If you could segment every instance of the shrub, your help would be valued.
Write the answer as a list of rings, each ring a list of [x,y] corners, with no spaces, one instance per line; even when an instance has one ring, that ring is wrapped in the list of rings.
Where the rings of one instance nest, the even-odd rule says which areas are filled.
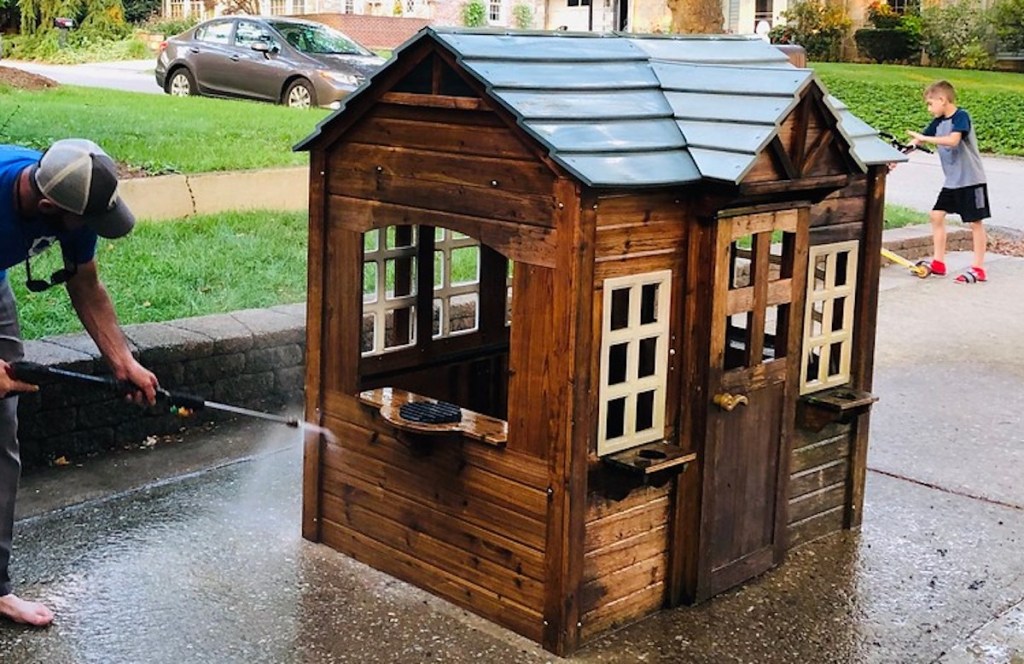
[[[162,34],[169,37],[180,34],[198,23],[198,19],[183,18],[181,19],[163,19],[157,16],[155,16],[144,23],[141,27],[146,31],[153,34]]]
[[[1017,52],[1024,51],[1024,0],[998,0],[991,8],[990,17],[1000,51]]]
[[[900,26],[901,17],[888,3],[878,0],[874,0],[868,7],[868,20],[876,29],[894,29]]]
[[[127,22],[135,25],[139,25],[159,15],[162,3],[161,0],[122,0],[124,8],[124,17]]]
[[[530,5],[519,3],[512,8],[513,23],[515,27],[523,30],[531,28],[533,23],[533,10]]]
[[[840,59],[842,43],[846,36],[852,23],[842,6],[827,4],[821,0],[798,0],[781,14],[786,23],[773,28],[768,35],[773,44],[798,44],[804,47],[810,60],[836,61]]]
[[[482,0],[471,0],[462,6],[462,17],[463,25],[467,27],[482,27],[487,25],[487,10]]]
[[[961,68],[991,68],[993,61],[990,49],[994,50],[994,44],[990,46],[989,25],[977,0],[955,0],[946,5],[928,5],[921,11],[922,45],[933,66]]]
[[[877,63],[903,61],[909,59],[918,52],[919,41],[902,28],[896,28],[866,28],[858,30],[854,33],[854,39],[861,54]]]

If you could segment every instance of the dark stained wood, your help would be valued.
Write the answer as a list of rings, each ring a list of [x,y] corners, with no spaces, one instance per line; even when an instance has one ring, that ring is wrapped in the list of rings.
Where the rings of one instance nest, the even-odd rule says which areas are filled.
[[[824,226],[820,226],[813,228],[809,236],[809,242],[810,246],[814,246],[852,240],[859,240],[863,235],[864,224],[861,220],[855,222]]]
[[[471,110],[487,110],[491,108],[489,103],[479,98],[467,97],[448,96],[433,94],[422,94],[395,92],[385,92],[380,97],[382,102],[391,104],[411,106],[421,106],[448,109]]]
[[[581,416],[584,422],[594,422],[593,375],[588,371],[596,343],[588,332],[592,329],[594,237],[596,221],[592,201],[585,201],[579,186],[566,178],[555,185],[556,199],[562,202],[555,222],[563,236],[559,254],[559,276],[551,303],[552,327],[556,336],[552,345],[536,349],[534,355],[549,355],[544,362],[562,370],[562,380],[558,382],[558,371],[547,373],[547,378],[557,382],[549,386],[546,398],[552,403],[549,440],[554,445],[547,451],[552,477],[550,510],[547,534],[548,547],[547,594],[544,606],[545,626],[543,646],[556,653],[563,654],[575,650],[579,644],[579,593],[582,584],[583,562],[584,513],[587,493],[586,479],[588,453],[595,445],[593,427],[575,424]]]
[[[307,263],[307,310],[305,386],[305,416],[322,426],[321,392],[323,368],[322,356],[324,309],[324,279],[326,254],[325,239],[325,207],[328,201],[325,195],[324,152],[316,149],[310,156],[308,258]],[[302,512],[302,534],[304,538],[316,542],[320,541],[319,517],[320,513],[320,491],[321,471],[320,450],[321,440],[319,436],[305,435],[304,441]]]
[[[835,484],[817,491],[806,494],[794,499],[789,502],[789,510],[790,522],[794,523],[824,512],[836,507],[840,507],[845,503],[846,495],[846,484]]]
[[[840,175],[826,175],[802,178],[795,181],[775,180],[760,182],[756,181],[750,182],[745,181],[740,186],[740,193],[748,196],[771,195],[777,195],[808,190],[828,190],[841,188],[849,182],[849,176],[845,174]]]
[[[514,261],[547,267],[553,267],[555,263],[555,250],[558,240],[558,229],[499,221],[459,214],[331,195],[328,214],[330,223],[361,233],[373,228],[416,223],[455,230],[480,240]]]
[[[588,508],[586,519],[586,532],[583,547],[585,553],[590,553],[648,532],[667,523],[670,515],[671,503],[668,489],[663,488],[640,492],[634,492],[640,495],[628,503],[621,510],[622,504],[600,498],[594,494],[590,495],[591,504]]]
[[[837,507],[827,511],[816,514],[802,521],[791,523],[788,528],[788,538],[791,548],[814,540],[843,528],[843,507]]]
[[[776,162],[778,170],[788,179],[797,179],[801,174],[800,170],[788,153],[779,136],[776,136],[769,144],[768,148]]]
[[[499,113],[488,110],[478,111],[463,109],[456,110],[426,107],[415,107],[404,105],[395,105],[379,102],[368,112],[348,131],[359,131],[362,123],[373,123],[379,120],[397,120],[415,122],[427,122],[437,125],[453,125],[464,126],[467,134],[481,129],[494,128],[502,128],[506,126]],[[368,140],[363,142],[380,142],[384,144],[391,144],[385,141]]]
[[[397,428],[426,435],[446,433],[457,433],[467,438],[488,444],[503,447],[507,442],[507,422],[493,418],[462,408],[462,418],[458,423],[444,424],[432,424],[405,420],[400,414],[401,406],[410,402],[435,401],[397,388],[384,387],[362,392],[358,395],[361,401],[377,408],[384,419]]]
[[[844,459],[791,475],[789,495],[792,500],[810,493],[834,486],[845,485],[849,472],[846,460]]]
[[[349,132],[347,139],[357,143],[395,146],[446,153],[515,159],[524,161],[533,159],[532,152],[500,126],[473,126],[456,122],[451,113],[447,112],[443,122],[430,118],[415,117],[408,119],[403,118],[375,117],[366,119]]]
[[[878,298],[884,213],[884,193],[887,170],[885,166],[875,166],[869,173],[869,194],[864,238],[859,258],[858,297],[855,305],[854,342],[854,353],[851,359],[851,375],[853,388],[868,392],[872,389]],[[858,528],[862,520],[869,426],[869,414],[865,413],[857,418],[854,443],[851,453],[851,474],[844,518],[844,528]]]
[[[857,222],[863,222],[866,215],[866,202],[864,198],[857,196],[826,198],[812,208],[811,219],[811,226],[816,227],[824,225],[832,225]]]
[[[424,186],[432,183],[492,192],[494,196],[519,195],[550,196],[554,179],[545,164],[532,160],[517,160],[487,157],[477,157],[469,161],[456,154],[417,149],[354,143],[345,143],[334,150],[328,158],[328,191],[333,194],[360,196],[351,192],[354,187],[368,188],[378,194],[388,194],[388,186],[392,180],[412,180]],[[548,218],[537,220],[526,217],[524,223],[550,222]],[[394,198],[387,202],[404,203],[401,199]],[[405,189],[406,196],[413,195]]]
[[[323,361],[330,363],[332,370],[324,372],[323,385],[326,389],[354,395],[357,391],[357,380],[361,342],[362,284],[363,277],[362,260],[363,239],[361,234],[335,227],[328,222],[326,233],[326,266],[323,277],[324,291],[324,303],[323,318],[324,336],[322,347],[331,349],[329,354],[322,354]],[[348,284],[360,284],[358,289],[348,288]]]
[[[848,433],[843,433],[838,435],[825,438],[819,441],[794,449],[791,459],[790,472],[796,473],[837,461],[846,459],[850,449],[850,437]]]
[[[628,567],[611,570],[603,570],[596,576],[586,581],[580,593],[582,621],[585,625],[590,622],[591,616],[603,606],[611,604],[652,586],[664,584],[667,565],[667,555],[663,549],[659,554],[642,560]]]
[[[351,530],[339,524],[327,523],[324,528],[323,542],[339,551],[375,568],[413,583],[477,613],[535,641],[541,641],[543,617],[534,609],[517,605],[489,589],[473,584],[442,568],[430,565],[412,554],[390,548],[365,535]]]
[[[583,558],[583,578],[585,582],[603,578],[610,572],[627,568],[649,559],[663,556],[667,550],[668,540],[668,527],[663,523],[653,529],[586,553]]]
[[[664,583],[659,582],[653,584],[642,590],[615,601],[607,603],[587,614],[580,628],[581,641],[587,640],[603,632],[635,622],[642,618],[655,612],[664,605],[666,591]]]

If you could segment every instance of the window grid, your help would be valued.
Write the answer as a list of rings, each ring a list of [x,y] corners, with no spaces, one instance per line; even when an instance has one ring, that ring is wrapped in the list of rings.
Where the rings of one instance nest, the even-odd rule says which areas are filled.
[[[600,376],[598,455],[605,455],[663,438],[667,376],[671,271],[665,270],[633,276],[607,279],[603,283],[602,342]],[[654,319],[648,322],[641,321],[644,286],[654,286],[657,290],[654,305]],[[626,320],[613,320],[613,300],[624,297],[624,290],[628,299]],[[644,370],[650,374],[641,377],[641,349],[654,341],[653,368],[649,357]],[[645,427],[637,428],[640,400],[650,400],[653,392],[653,412],[644,412]],[[625,344],[625,368],[615,367],[617,384],[612,384],[612,354],[620,355]],[[610,436],[608,431],[614,423],[619,434]],[[622,423],[617,425],[620,414]]]
[[[369,349],[362,352],[362,356],[373,356],[413,346],[416,342],[415,308],[416,300],[415,277],[413,277],[409,295],[394,295],[394,284],[389,292],[387,269],[389,262],[400,260],[411,261],[414,272],[416,268],[417,245],[415,230],[409,246],[389,247],[387,240],[388,228],[369,231],[364,236],[364,276],[369,265],[373,265],[375,284],[372,292],[363,292],[363,320],[370,319],[372,342]],[[398,312],[408,310],[410,318],[410,331],[408,343],[387,347],[386,342],[386,324],[389,314],[397,319]]]
[[[169,18],[179,19],[184,17],[184,8],[185,4],[184,0],[170,0],[170,7]]]
[[[273,15],[286,15],[286,0],[270,0],[270,13]]]
[[[488,18],[490,23],[499,23],[502,18],[502,4],[501,0],[490,0],[488,3]]]
[[[480,243],[473,238],[447,229],[437,228],[435,234],[435,266],[440,257],[440,272],[434,275],[435,283],[433,295],[435,311],[439,309],[439,328],[432,338],[439,338],[468,333],[479,329],[479,300],[480,278]],[[476,248],[476,273],[471,280],[455,283],[452,273],[453,269],[452,255],[457,249]],[[465,327],[453,331],[452,318],[452,301],[460,301],[467,302],[473,299],[471,295],[476,295],[473,310],[473,321],[470,327]]]
[[[800,393],[805,394],[844,384],[849,381],[852,349],[852,339],[857,273],[858,241],[850,241],[810,247],[808,263],[808,295],[804,326],[804,351],[802,360]],[[845,270],[840,270],[840,256],[845,258]],[[842,323],[836,328],[837,313]],[[816,357],[816,372],[812,363]]]

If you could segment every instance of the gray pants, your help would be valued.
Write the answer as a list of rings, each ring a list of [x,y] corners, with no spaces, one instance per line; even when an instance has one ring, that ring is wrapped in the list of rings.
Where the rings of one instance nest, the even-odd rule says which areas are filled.
[[[11,396],[0,400],[0,597],[13,592],[8,569],[11,551],[15,504],[21,467],[17,434],[17,414],[18,396]],[[7,278],[0,281],[0,357],[9,363],[23,358],[23,352],[15,300]]]

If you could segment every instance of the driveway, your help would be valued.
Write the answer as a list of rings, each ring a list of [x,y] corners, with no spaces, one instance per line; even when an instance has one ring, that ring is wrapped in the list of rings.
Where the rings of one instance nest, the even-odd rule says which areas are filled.
[[[0,66],[12,67],[43,76],[64,84],[115,89],[127,91],[159,94],[163,91],[157,86],[153,72],[156,60],[155,58],[144,60],[66,65],[59,65],[13,60],[0,60]]]

